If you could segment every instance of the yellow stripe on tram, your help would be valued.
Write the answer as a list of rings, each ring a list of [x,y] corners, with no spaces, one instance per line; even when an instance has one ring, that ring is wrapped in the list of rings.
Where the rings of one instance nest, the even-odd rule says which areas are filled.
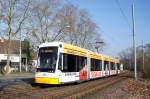
[[[52,78],[40,77],[36,77],[35,79],[35,83],[48,84],[60,84],[59,79],[60,78]]]

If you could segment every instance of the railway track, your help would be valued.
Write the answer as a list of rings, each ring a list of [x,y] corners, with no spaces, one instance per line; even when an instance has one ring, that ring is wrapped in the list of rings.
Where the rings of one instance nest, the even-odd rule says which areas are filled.
[[[120,79],[116,79],[112,81],[108,82],[104,82],[104,84],[94,86],[93,88],[90,88],[86,90],[82,91],[81,90],[78,92],[74,94],[64,97],[66,99],[72,99],[81,98],[89,94],[93,94],[92,93],[102,89],[111,85],[119,81],[123,80],[121,77]]]
[[[115,83],[125,79],[126,74],[119,76],[117,76],[101,79],[94,80],[90,81],[75,85],[71,84],[72,85],[62,86],[46,87],[37,86],[35,87],[17,86],[10,89],[12,90],[9,90],[9,88],[5,91],[0,91],[0,97],[1,99],[14,98],[27,99],[25,98],[36,99],[63,99],[61,98],[69,99],[73,99],[80,98],[87,95],[92,93],[103,89]]]
[[[80,98],[87,95],[88,94],[90,94],[94,92],[109,86],[124,79],[124,77],[118,77],[120,78],[116,77],[112,77],[114,78],[110,78],[102,80],[97,81],[97,80],[92,82],[92,81],[85,84],[77,85],[78,86],[73,86],[57,90],[53,90],[52,92],[49,92],[44,95],[44,97],[43,96],[39,98],[44,98],[50,99],[48,98],[55,99],[63,99],[61,98],[68,99],[73,99]]]

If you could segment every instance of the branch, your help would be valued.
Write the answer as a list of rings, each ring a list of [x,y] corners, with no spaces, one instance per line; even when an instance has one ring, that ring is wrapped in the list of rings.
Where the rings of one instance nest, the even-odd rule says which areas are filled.
[[[42,42],[40,38],[36,33],[35,31],[32,31],[33,36],[35,36],[35,38],[39,41],[40,45]]]
[[[56,40],[56,39],[62,32],[63,28],[59,30],[57,34],[52,40],[52,41]]]
[[[19,23],[19,25],[16,31],[15,33],[14,31],[14,35],[18,33],[20,30],[23,23],[26,18],[26,14],[29,8],[30,2],[32,1],[29,0],[27,6],[26,5],[25,10],[23,14],[22,19]]]

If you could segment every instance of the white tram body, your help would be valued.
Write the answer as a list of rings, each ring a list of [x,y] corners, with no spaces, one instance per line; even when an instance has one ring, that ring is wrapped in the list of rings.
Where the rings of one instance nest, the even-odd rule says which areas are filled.
[[[103,77],[111,76],[112,75],[116,75],[120,73],[120,63],[118,59],[115,59],[105,55],[99,54],[95,52],[90,51],[83,48],[78,47],[73,45],[61,42],[49,42],[45,43],[44,43],[39,46],[38,59],[38,64],[37,69],[35,75],[35,83],[48,84],[61,84],[74,82],[78,82],[87,80],[92,79]]]

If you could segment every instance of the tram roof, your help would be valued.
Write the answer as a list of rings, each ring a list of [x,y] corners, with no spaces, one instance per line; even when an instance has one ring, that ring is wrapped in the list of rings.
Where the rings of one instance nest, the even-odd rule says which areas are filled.
[[[87,49],[82,48],[77,46],[65,43],[63,43],[63,47],[67,49],[77,50],[83,52],[87,52]]]
[[[77,51],[79,51],[82,55],[83,53],[82,57],[84,54],[85,53],[89,52],[87,53],[89,53],[89,57],[96,59],[102,59],[106,61],[111,61],[112,62],[119,63],[119,59],[113,58],[109,56],[95,52],[91,51],[87,49],[82,48],[74,45],[62,42],[46,42],[42,44],[38,47],[40,47],[55,46],[60,46],[61,44],[64,49],[74,50],[76,54]]]
[[[39,45],[39,47],[43,47],[54,46],[59,46],[59,45],[64,43],[62,42],[44,42],[46,43],[41,43],[43,44]]]

